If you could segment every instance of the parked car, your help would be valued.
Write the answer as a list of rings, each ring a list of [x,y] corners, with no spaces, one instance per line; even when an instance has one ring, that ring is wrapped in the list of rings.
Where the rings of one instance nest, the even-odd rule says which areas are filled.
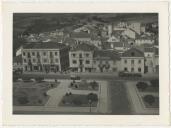
[[[81,79],[80,76],[75,75],[71,75],[70,78],[72,80],[80,80]]]

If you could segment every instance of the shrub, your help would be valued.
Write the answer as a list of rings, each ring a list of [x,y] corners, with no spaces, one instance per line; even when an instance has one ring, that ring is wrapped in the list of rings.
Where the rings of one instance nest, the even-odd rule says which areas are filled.
[[[54,86],[54,84],[51,84],[52,89]]]
[[[91,102],[95,102],[98,101],[98,97],[97,94],[91,93],[90,92],[87,96],[87,99],[93,101]]]
[[[41,82],[45,79],[43,77],[39,77],[34,79],[36,80],[34,81]]]
[[[151,85],[152,86],[158,88],[159,88],[159,79],[155,79],[150,81]]]
[[[82,102],[79,98],[75,98],[74,100],[73,98],[73,104],[77,105],[78,106],[82,104]]]
[[[148,84],[144,82],[138,82],[136,85],[138,89],[142,90],[143,92],[148,86]]]
[[[27,104],[29,102],[28,97],[19,97],[18,100],[19,103],[22,104]]]
[[[70,93],[69,91],[69,95],[72,95],[71,91]]]
[[[146,95],[145,97],[144,95],[144,101],[148,103],[150,105],[152,105],[155,101],[155,100],[154,96],[150,95]]]
[[[77,84],[76,86],[75,84],[75,88],[78,88]]]
[[[55,80],[56,84],[58,81],[56,78]]]
[[[91,82],[90,84],[93,90],[94,89],[98,87],[98,83],[95,81]]]

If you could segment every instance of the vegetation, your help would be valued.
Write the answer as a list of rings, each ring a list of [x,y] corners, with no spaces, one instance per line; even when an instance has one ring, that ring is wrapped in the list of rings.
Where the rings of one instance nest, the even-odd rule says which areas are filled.
[[[38,77],[34,79],[36,80],[36,81],[40,83],[41,82],[44,80],[44,77]]]
[[[150,105],[152,105],[155,101],[155,97],[152,95],[147,95],[145,96],[144,97],[144,101],[148,103]]]
[[[138,82],[136,85],[139,90],[144,91],[148,86],[148,84],[144,82]]]
[[[91,93],[87,95],[87,99],[93,102],[97,102],[98,101],[98,97],[97,94]]]

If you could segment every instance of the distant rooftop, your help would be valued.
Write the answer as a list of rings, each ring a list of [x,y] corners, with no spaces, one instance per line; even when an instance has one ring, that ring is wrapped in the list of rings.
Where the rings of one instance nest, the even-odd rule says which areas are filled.
[[[84,43],[80,44],[79,44],[74,47],[71,51],[80,51],[78,50],[83,51],[93,51],[97,49],[98,48],[93,45],[91,45]]]
[[[122,56],[123,57],[144,57],[144,53],[140,50],[134,47],[131,48],[123,53]]]
[[[93,57],[96,59],[105,59],[118,60],[120,59],[120,57],[119,53],[115,51],[103,50],[95,50],[94,53]]]
[[[60,43],[52,42],[37,42],[35,43],[28,43],[24,45],[23,44],[23,49],[61,49],[67,46],[65,45]]]

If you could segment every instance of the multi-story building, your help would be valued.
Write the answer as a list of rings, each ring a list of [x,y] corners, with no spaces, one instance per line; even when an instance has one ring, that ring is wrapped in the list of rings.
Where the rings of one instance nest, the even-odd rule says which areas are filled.
[[[69,55],[69,59],[70,67],[73,72],[90,72],[92,71],[93,63],[93,51],[98,48],[95,47],[95,46],[83,43],[78,45],[77,46],[70,50]]]
[[[120,54],[114,51],[104,50],[95,50],[93,56],[93,71],[96,72],[115,72],[120,71]]]
[[[136,73],[144,73],[144,53],[138,49],[133,47],[132,48],[126,51],[122,54],[121,61],[121,70],[124,71]]]
[[[59,72],[66,70],[69,66],[69,47],[63,44],[51,42],[43,42],[45,43],[39,42],[41,43],[31,43],[23,45],[22,54],[22,59],[23,63],[24,71],[39,71],[52,72],[56,72],[61,71]]]

